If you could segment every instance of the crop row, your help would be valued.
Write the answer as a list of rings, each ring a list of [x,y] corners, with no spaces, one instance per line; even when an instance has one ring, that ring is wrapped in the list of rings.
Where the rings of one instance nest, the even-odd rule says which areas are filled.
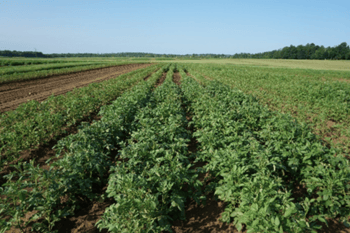
[[[193,71],[200,73],[233,87],[237,88],[247,93],[251,93],[258,98],[261,103],[269,105],[270,109],[290,114],[302,122],[307,122],[311,124],[314,133],[332,145],[344,149],[347,154],[350,150],[350,120],[349,116],[350,112],[350,86],[347,79],[349,72],[339,71],[319,71],[255,67],[239,66],[209,65],[188,65],[190,73]]]
[[[46,64],[42,64],[30,66],[12,67],[2,67],[0,70],[0,74],[1,76],[6,75],[19,74],[23,74],[29,72],[38,71],[49,70],[66,68],[83,66],[96,65],[103,64],[103,62],[95,63],[97,62],[79,62],[81,63],[73,62],[65,62],[67,63]]]
[[[118,149],[124,140],[130,138],[130,130],[136,114],[141,107],[145,105],[149,100],[151,88],[163,73],[163,68],[153,74],[147,82],[142,81],[117,99],[111,105],[102,107],[99,113],[102,117],[100,121],[95,122],[91,125],[83,125],[77,134],[71,135],[59,141],[56,146],[58,160],[50,164],[50,169],[48,170],[34,166],[33,160],[29,163],[21,163],[14,166],[17,171],[7,175],[8,181],[1,190],[1,219],[0,232],[4,232],[12,227],[22,229],[31,224],[34,231],[51,232],[55,223],[62,218],[72,214],[78,206],[80,198],[94,200],[99,197],[93,190],[93,186],[103,186],[106,182],[105,177],[112,163],[110,159],[112,153]],[[24,216],[31,216],[24,222]]]
[[[35,166],[33,162],[14,165],[17,171],[6,176],[8,181],[1,189],[0,210],[0,233],[13,227],[22,228],[33,222],[32,229],[36,231],[52,232],[55,223],[62,218],[72,214],[79,206],[79,199],[97,200],[100,196],[93,190],[96,186],[101,187],[107,183],[106,176],[109,171],[107,195],[115,200],[115,204],[107,208],[102,218],[97,224],[99,229],[107,229],[111,232],[152,232],[171,231],[171,223],[175,218],[185,219],[185,200],[191,197],[199,203],[201,195],[197,172],[191,168],[187,147],[191,137],[183,106],[188,105],[196,132],[192,135],[198,140],[197,160],[208,162],[204,169],[210,173],[212,180],[209,186],[221,200],[227,204],[221,220],[232,223],[241,231],[245,225],[247,232],[295,232],[314,231],[321,228],[320,222],[327,224],[327,218],[339,218],[348,227],[347,219],[350,215],[350,163],[340,154],[340,150],[324,146],[305,124],[300,124],[290,116],[268,110],[254,97],[217,81],[208,81],[206,70],[186,69],[180,65],[168,67],[153,66],[144,70],[130,73],[104,89],[98,84],[82,94],[89,97],[84,103],[78,98],[71,106],[87,106],[100,95],[116,91],[115,97],[135,83],[141,81],[111,104],[100,109],[101,120],[90,125],[84,123],[78,133],[60,140],[55,147],[57,152],[57,161],[50,163],[49,171]],[[34,106],[19,114],[12,115],[26,123],[30,114],[40,107]],[[182,77],[181,89],[172,82],[173,72],[178,68]],[[161,75],[168,70],[165,82],[152,92],[152,88]],[[19,122],[4,117],[0,123],[6,123],[12,127]],[[66,106],[51,102],[50,108],[60,109]],[[141,79],[157,69],[146,83]],[[10,128],[17,134],[23,128]],[[88,112],[100,105],[92,105]],[[27,140],[27,134],[18,137]],[[185,73],[189,70],[192,78]],[[115,154],[117,162],[113,162]]]
[[[65,63],[68,61],[64,60],[60,59],[61,60],[53,59],[0,59],[0,66],[18,66],[27,65],[46,64],[61,63]],[[76,61],[72,61],[69,62],[84,62],[82,61]]]
[[[189,141],[189,132],[185,129],[188,123],[185,116],[185,111],[182,107],[182,94],[180,88],[172,82],[173,71],[174,67],[171,67],[167,75],[164,83],[153,92],[147,105],[138,112],[133,123],[131,138],[123,145],[119,157],[121,161],[111,168],[107,192],[109,197],[113,197],[116,203],[107,208],[102,218],[97,224],[100,229],[107,228],[111,232],[152,232],[171,231],[172,218],[185,218],[184,211],[186,197],[197,197],[196,191],[192,192],[192,188],[198,190],[201,182],[196,181],[197,174],[190,169],[191,165],[187,156],[187,145]],[[189,191],[184,190],[185,183],[187,183]]]
[[[216,81],[208,82],[205,88],[181,71],[184,96],[190,105],[196,130],[195,136],[200,144],[199,148],[198,159],[208,162],[205,168],[217,179],[212,184],[217,196],[228,204],[221,220],[233,223],[240,231],[244,223],[248,232],[295,232],[314,231],[321,228],[320,222],[327,224],[326,218],[340,218],[347,226],[347,219],[350,215],[349,207],[350,203],[350,171],[349,162],[334,149],[329,149],[321,144],[305,125],[300,124],[288,116],[272,112],[258,103],[255,98],[240,91],[232,89]],[[300,196],[296,192],[298,187],[304,192]]]
[[[19,81],[23,80],[40,78],[54,75],[72,73],[81,71],[107,67],[126,64],[130,64],[130,62],[126,62],[94,61],[88,61],[84,62],[84,61],[79,62],[75,61],[69,61],[65,63],[44,64],[38,65],[25,66],[21,67],[21,66],[14,67],[8,66],[10,67],[0,67],[0,83],[6,83],[15,81]]]
[[[144,69],[135,71],[119,76],[118,78],[98,83],[94,83],[82,88],[76,89],[64,95],[52,96],[40,103],[36,101],[30,101],[19,106],[16,110],[4,113],[0,115],[0,149],[1,157],[0,166],[16,159],[20,156],[20,151],[35,147],[52,139],[65,132],[65,128],[70,126],[81,120],[85,117],[89,115],[98,108],[108,103],[136,83],[159,68],[161,66],[157,65]]]

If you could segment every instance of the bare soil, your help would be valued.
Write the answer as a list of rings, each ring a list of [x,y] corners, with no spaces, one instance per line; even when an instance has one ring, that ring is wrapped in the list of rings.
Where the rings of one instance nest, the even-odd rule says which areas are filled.
[[[225,203],[221,201],[216,200],[213,193],[206,194],[206,203],[197,204],[193,199],[188,199],[185,207],[186,221],[178,220],[173,222],[172,230],[176,233],[232,233],[238,233],[238,230],[234,227],[232,223],[228,224],[220,221],[221,215],[225,209]],[[198,147],[197,149],[198,142],[195,138],[191,138],[191,140],[188,146],[189,154],[196,154]],[[209,175],[208,171],[207,173],[200,173],[198,179],[204,184],[201,191],[204,191],[207,185],[210,183],[210,179],[207,181],[205,180]],[[203,162],[198,162],[193,164],[192,169],[200,168],[207,164]],[[191,122],[191,117],[187,115],[186,118]],[[193,129],[188,129],[192,132],[193,132]]]
[[[173,76],[173,80],[175,84],[176,83],[178,85],[182,84],[181,83],[181,77],[179,73],[180,72],[175,72]]]
[[[238,230],[231,224],[224,223],[219,220],[221,215],[225,208],[225,203],[215,200],[214,195],[209,195],[211,196],[207,196],[207,201],[206,205],[201,204],[201,205],[196,204],[196,202],[192,200],[186,204],[186,221],[175,221],[172,228],[174,232],[179,233],[215,233],[238,233]]]
[[[123,65],[86,71],[78,72],[70,74],[54,76],[48,78],[31,80],[26,80],[19,82],[3,84],[0,85],[0,112],[3,112],[15,109],[21,104],[30,100],[36,100],[40,102],[43,101],[53,94],[58,95],[64,94],[74,89],[89,85],[91,83],[105,81],[116,77],[122,74],[130,72],[134,70],[150,66],[152,64],[126,64],[128,65]]]
[[[73,216],[69,216],[60,220],[60,221],[55,224],[54,230],[58,230],[59,233],[79,233],[77,232],[86,233],[96,233],[100,232],[105,233],[109,231],[106,229],[100,230],[95,225],[101,218],[104,213],[106,208],[116,202],[111,198],[107,198],[103,200],[88,201],[90,200],[80,202],[81,209],[77,210]],[[94,192],[102,195],[106,195],[106,191],[108,186],[108,182],[104,187],[95,187]],[[117,151],[116,151],[111,157],[117,157]],[[106,179],[109,175],[107,173]]]
[[[157,87],[161,85],[162,85],[166,78],[167,73],[165,71],[162,75],[162,76],[157,82],[155,85],[155,87]]]

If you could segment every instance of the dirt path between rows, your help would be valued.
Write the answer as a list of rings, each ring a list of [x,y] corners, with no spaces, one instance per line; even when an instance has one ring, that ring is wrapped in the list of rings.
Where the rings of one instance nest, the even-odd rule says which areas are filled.
[[[155,85],[155,88],[160,87],[158,86],[162,85],[166,78],[167,73],[165,72],[164,72],[161,77],[157,82]]]
[[[173,76],[173,82],[177,84],[177,85],[181,85],[181,76],[179,72],[175,72]]]
[[[0,112],[3,112],[15,109],[21,104],[30,100],[36,100],[40,102],[46,99],[52,94],[59,95],[64,94],[74,89],[89,85],[91,83],[104,81],[134,70],[150,66],[152,64],[126,64],[128,65],[123,65],[86,71],[63,75],[55,76],[43,79],[27,80],[20,82],[4,84],[0,84]]]

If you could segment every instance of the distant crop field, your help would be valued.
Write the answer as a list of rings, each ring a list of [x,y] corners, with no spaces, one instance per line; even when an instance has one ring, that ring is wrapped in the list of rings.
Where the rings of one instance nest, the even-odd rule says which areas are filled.
[[[203,64],[201,63],[210,64],[220,64],[224,65],[228,64],[239,65],[256,66],[260,66],[284,68],[311,69],[320,70],[333,70],[346,71],[350,71],[350,61],[346,60],[303,60],[281,59],[194,59],[186,60],[179,59],[175,60],[167,61],[168,62],[177,62],[196,63]],[[157,61],[157,59],[154,60]]]
[[[33,60],[32,65],[26,60],[0,67],[0,73],[16,79],[16,83],[0,83],[0,98],[7,91],[7,100],[0,103],[4,110],[0,115],[0,195],[0,232],[90,232],[94,231],[127,232],[349,232],[350,180],[350,72],[348,62],[328,61],[255,60],[249,59],[176,60],[164,63],[161,59],[130,58],[126,59],[91,59],[78,60]],[[38,79],[28,74],[61,70],[63,65],[68,73],[77,69],[109,66],[119,64],[111,68]],[[6,107],[6,102],[14,101],[10,107]],[[40,99],[31,97],[40,93]],[[72,82],[64,89],[66,82]],[[21,100],[31,98],[30,102]],[[50,95],[55,90],[57,95]]]
[[[116,59],[96,58],[72,58],[50,59],[43,59],[21,58],[8,58],[0,57],[0,83],[5,83],[42,78],[48,77],[49,76],[65,74],[82,71],[108,67],[126,64],[135,63],[141,63],[136,61],[114,58]]]

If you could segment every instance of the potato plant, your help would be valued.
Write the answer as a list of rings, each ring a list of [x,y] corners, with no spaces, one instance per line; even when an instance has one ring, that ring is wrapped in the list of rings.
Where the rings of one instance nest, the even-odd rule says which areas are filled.
[[[141,80],[148,75],[160,68],[159,65],[131,72],[120,76],[116,79],[112,79],[101,83],[94,83],[82,88],[76,89],[64,95],[52,96],[40,103],[36,101],[30,101],[21,105],[15,110],[0,115],[0,166],[8,163],[16,159],[20,156],[20,152],[27,149],[34,148],[43,143],[45,143],[61,134],[65,132],[65,127],[69,127],[89,115],[98,108],[108,103],[112,100],[116,98],[133,85]]]
[[[34,231],[51,232],[59,220],[74,213],[79,207],[79,199],[94,200],[101,197],[92,189],[108,184],[106,194],[116,202],[108,207],[96,225],[101,230],[112,232],[157,232],[172,231],[172,222],[177,219],[185,220],[186,199],[193,198],[198,204],[204,199],[198,179],[198,171],[207,171],[211,179],[205,190],[227,204],[221,220],[235,225],[236,229],[251,232],[317,232],[328,219],[337,219],[349,228],[348,220],[350,213],[350,171],[349,162],[344,156],[344,148],[327,145],[303,119],[273,111],[261,104],[276,96],[271,102],[275,107],[285,101],[290,105],[299,101],[318,106],[309,111],[301,112],[306,117],[307,113],[322,113],[339,121],[347,122],[348,106],[347,87],[336,83],[326,86],[315,79],[308,80],[298,77],[292,80],[293,71],[286,72],[286,76],[280,76],[278,68],[267,74],[262,69],[251,68],[256,76],[252,78],[247,67],[232,68],[219,65],[167,65],[163,66],[157,65],[121,76],[119,81],[95,84],[69,93],[64,97],[52,97],[42,103],[30,102],[19,107],[16,113],[9,113],[0,117],[0,149],[2,153],[2,165],[15,159],[21,150],[35,146],[62,132],[62,126],[70,126],[99,107],[100,122],[82,123],[78,133],[61,139],[56,146],[57,162],[46,161],[51,166],[48,170],[35,166],[35,161],[13,165],[16,171],[7,175],[8,182],[0,188],[0,233],[13,227],[22,230],[31,223]],[[195,138],[198,142],[197,153],[188,153],[189,138]],[[193,169],[192,158],[208,163],[202,169]],[[175,71],[179,71],[182,77],[180,87],[171,81]],[[281,87],[287,88],[286,83],[293,84],[288,91],[291,98],[283,97]],[[165,71],[167,75],[163,85],[154,86]],[[195,130],[193,135],[186,129],[190,124]],[[192,117],[191,125],[186,118],[186,110]],[[265,87],[267,92],[259,90],[256,83]],[[299,71],[305,75],[313,75],[311,71]],[[111,105],[102,106],[119,96]],[[147,82],[141,79],[152,73]],[[254,96],[246,92],[253,87]],[[24,222],[24,216],[29,216],[29,220]],[[325,73],[328,79],[333,73]],[[327,104],[337,105],[334,109]]]
[[[111,152],[119,147],[122,141],[130,137],[130,129],[136,113],[149,101],[151,88],[164,71],[159,69],[147,82],[142,81],[124,94],[110,105],[102,108],[100,112],[102,119],[90,125],[86,124],[75,134],[62,139],[56,144],[57,156],[64,156],[49,165],[51,169],[47,170],[34,166],[34,162],[14,164],[16,171],[6,176],[8,181],[1,189],[1,195],[5,196],[0,200],[1,216],[1,232],[5,232],[12,226],[22,228],[33,222],[33,231],[51,232],[54,225],[59,219],[72,214],[79,207],[77,200],[82,197],[93,200],[99,197],[92,190],[92,185],[102,185],[107,182],[102,179],[112,164],[110,158]],[[29,213],[34,213],[28,221],[24,222],[23,217]],[[68,199],[62,203],[64,197]],[[4,220],[7,216],[8,220]]]
[[[82,71],[108,67],[126,64],[130,64],[130,62],[114,61],[92,60],[55,60],[48,60],[42,59],[39,61],[33,61],[33,63],[29,60],[22,61],[16,62],[16,60],[10,61],[10,63],[6,62],[6,60],[4,64],[1,58],[0,61],[0,84],[5,84],[5,83],[36,79],[54,75],[59,75]],[[19,66],[8,65],[10,64],[18,65]]]
[[[111,168],[107,192],[109,197],[113,197],[116,203],[107,208],[102,218],[97,224],[100,229],[106,228],[111,232],[152,232],[171,231],[171,223],[174,218],[185,218],[184,212],[186,197],[193,197],[199,201],[199,195],[198,191],[201,183],[196,179],[197,175],[195,171],[190,169],[191,165],[187,156],[187,144],[189,140],[189,133],[185,128],[188,123],[185,117],[185,111],[182,107],[182,94],[180,88],[172,82],[173,66],[167,74],[165,82],[153,92],[148,104],[138,112],[135,118],[131,138],[123,145],[120,155],[121,161]],[[186,182],[188,186],[188,191],[183,190]]]
[[[313,130],[313,133],[332,146],[343,149],[345,154],[349,154],[350,150],[350,120],[349,116],[350,112],[350,98],[349,71],[343,71],[322,70],[300,69],[295,69],[260,67],[246,66],[221,65],[209,64],[211,65],[188,65],[189,72],[195,77],[199,74],[219,81],[230,86],[251,94],[258,98],[259,102],[264,105],[268,105],[271,110],[278,111],[292,116],[302,122],[308,123]]]
[[[327,223],[326,218],[339,218],[347,225],[347,219],[350,215],[349,207],[350,173],[349,162],[333,148],[327,148],[312,134],[306,125],[300,124],[288,116],[271,112],[260,104],[253,96],[245,94],[238,90],[234,90],[216,81],[211,82],[204,88],[181,71],[183,79],[182,86],[185,97],[194,113],[193,120],[196,130],[195,136],[200,144],[200,153],[197,159],[209,162],[206,168],[213,176],[218,178],[212,184],[216,195],[228,204],[221,220],[228,222],[233,222],[239,231],[245,225],[248,232],[299,232],[310,231],[314,232],[321,227],[320,222]],[[305,191],[300,197],[295,194],[296,186],[305,187]]]

